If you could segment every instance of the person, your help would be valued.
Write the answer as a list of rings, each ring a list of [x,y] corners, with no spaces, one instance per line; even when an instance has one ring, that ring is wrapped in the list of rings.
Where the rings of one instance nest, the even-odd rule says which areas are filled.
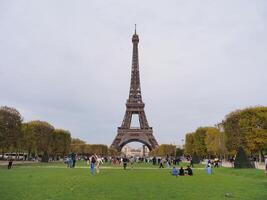
[[[166,168],[169,168],[170,167],[169,160],[167,157],[166,162]]]
[[[181,167],[179,171],[179,176],[184,176],[185,174],[184,175],[184,170],[182,166]]]
[[[174,166],[172,170],[172,175],[177,177],[178,175],[178,171],[175,166]]]
[[[12,168],[13,160],[11,158],[8,163],[8,169],[11,169]]]
[[[267,176],[267,154],[265,157],[265,172]]]
[[[72,162],[72,168],[75,168],[76,158],[76,156],[73,152],[71,156]]]
[[[206,172],[208,175],[212,174],[212,172],[211,163],[207,163],[206,166]]]
[[[125,155],[122,160],[123,164],[123,167],[125,171],[126,169],[128,160]]]
[[[164,168],[163,163],[163,159],[160,159],[160,164],[159,168]]]
[[[152,160],[153,165],[156,165],[156,157],[154,156]]]
[[[96,171],[98,175],[100,171],[100,165],[104,163],[103,162],[101,158],[100,158],[96,155],[95,154],[96,162]]]
[[[131,157],[130,160],[131,167],[133,170],[134,161],[134,157]]]
[[[190,167],[194,168],[193,167],[193,160],[191,156],[189,160],[190,160]]]
[[[94,172],[94,167],[96,160],[96,159],[93,154],[90,158],[90,171],[93,176]]]
[[[218,169],[219,165],[219,160],[220,159],[216,158],[214,160],[214,167],[217,167]]]
[[[72,168],[73,166],[73,162],[71,154],[69,157],[69,167]]]
[[[192,176],[193,174],[193,172],[189,165],[188,165],[186,169],[185,170],[187,171],[187,175]]]

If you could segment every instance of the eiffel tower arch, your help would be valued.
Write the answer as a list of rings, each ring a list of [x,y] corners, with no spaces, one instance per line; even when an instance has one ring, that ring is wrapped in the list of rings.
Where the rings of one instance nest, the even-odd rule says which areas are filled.
[[[151,150],[152,150],[159,146],[153,134],[153,129],[149,126],[144,109],[145,105],[142,100],[140,81],[139,68],[138,49],[139,37],[136,33],[136,28],[135,32],[132,37],[133,49],[132,60],[131,79],[129,97],[126,103],[126,110],[121,126],[117,130],[117,134],[110,147],[121,151],[122,147],[128,143],[133,142],[139,142],[145,145]],[[131,127],[131,124],[133,115],[137,115],[139,117],[139,121],[140,127]]]

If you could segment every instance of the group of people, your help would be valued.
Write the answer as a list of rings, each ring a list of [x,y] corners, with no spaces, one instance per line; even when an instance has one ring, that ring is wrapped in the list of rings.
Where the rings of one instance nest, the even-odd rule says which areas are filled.
[[[178,176],[183,176],[187,175],[189,176],[193,176],[193,172],[192,168],[188,165],[186,169],[183,169],[182,165],[179,170],[174,166],[171,173],[172,173],[172,175],[177,177]]]
[[[95,155],[93,155],[87,159],[87,164],[90,165],[90,172],[93,176],[94,172],[95,164],[96,166],[96,170],[97,174],[100,173],[100,165],[104,163],[103,162],[101,158],[94,154]]]
[[[65,163],[66,163],[68,168],[75,168],[76,160],[76,155],[73,153],[71,154],[66,158]]]

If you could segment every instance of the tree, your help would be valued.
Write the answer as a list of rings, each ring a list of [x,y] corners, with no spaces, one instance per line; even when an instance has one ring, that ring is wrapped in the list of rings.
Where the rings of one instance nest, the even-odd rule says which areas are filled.
[[[224,128],[226,136],[226,147],[232,154],[236,154],[239,147],[243,147],[244,150],[254,154],[258,153],[258,155],[262,158],[263,151],[267,149],[267,107],[251,107],[253,108],[248,108],[241,110],[235,111],[226,116],[222,124]]]
[[[70,151],[77,154],[84,154],[86,153],[86,149],[90,148],[86,146],[86,142],[80,139],[76,138],[72,138],[71,141],[70,147]]]
[[[184,154],[184,149],[180,148],[176,148],[176,156],[179,157],[183,156]]]
[[[0,107],[0,147],[2,150],[2,154],[6,150],[18,149],[17,148],[22,138],[21,127],[22,121],[22,117],[20,113],[14,108],[3,106],[4,107]]]
[[[36,147],[37,153],[42,155],[42,162],[48,162],[49,158],[49,154],[48,154],[50,149],[49,149],[51,141],[52,141],[52,134],[54,130],[54,127],[47,122],[41,121],[30,121],[29,124],[36,137]]]
[[[208,155],[215,156],[219,156],[219,155],[221,152],[221,145],[222,139],[221,134],[217,128],[213,127],[206,127],[206,132],[205,143],[207,150]]]
[[[37,134],[35,132],[34,125],[33,127],[32,123],[23,123],[21,129],[23,137],[21,146],[22,145],[25,151],[26,149],[28,153],[28,158],[29,160],[32,153],[36,153],[37,146]]]
[[[194,140],[194,146],[195,154],[203,158],[203,157],[207,155],[207,148],[205,144],[205,141],[206,133],[208,129],[207,127],[201,127],[196,130],[197,131],[193,134]]]
[[[234,167],[237,168],[254,168],[254,166],[253,166],[251,161],[249,159],[246,153],[242,147],[239,147],[234,163]]]
[[[70,150],[71,139],[71,135],[69,131],[61,129],[55,129],[52,134],[52,140],[50,144],[50,155],[51,153],[54,157],[57,156],[63,156],[68,154]]]
[[[176,150],[176,149],[175,145],[163,144],[162,143],[159,147],[151,151],[150,151],[149,155],[154,156],[175,156]]]
[[[195,153],[194,138],[193,134],[195,133],[187,133],[185,139],[185,154],[189,155],[193,155]]]
[[[120,154],[117,150],[112,148],[108,148],[108,155],[114,157],[119,155]]]

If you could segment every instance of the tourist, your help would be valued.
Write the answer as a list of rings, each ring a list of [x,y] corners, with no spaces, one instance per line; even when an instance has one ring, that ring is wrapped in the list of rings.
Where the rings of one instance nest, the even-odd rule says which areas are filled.
[[[73,161],[71,155],[69,157],[69,167],[72,168],[73,166]]]
[[[193,174],[193,172],[189,165],[188,165],[186,169],[185,170],[187,171],[187,175],[192,176]]]
[[[175,166],[174,166],[172,170],[172,175],[177,177],[178,175],[178,171]]]
[[[71,156],[72,162],[72,168],[75,168],[76,160],[76,156],[73,152]]]
[[[96,162],[96,171],[98,175],[100,171],[100,165],[104,163],[103,162],[101,158],[100,158],[96,155],[95,154]]]
[[[267,176],[267,154],[265,157],[265,172]]]
[[[125,155],[122,159],[123,167],[125,171],[126,169],[128,160]]]
[[[209,176],[210,175],[212,174],[212,170],[211,163],[207,163],[206,166],[206,172]]]
[[[160,159],[160,164],[159,168],[164,168],[163,163],[163,159]]]
[[[189,159],[190,163],[190,167],[194,168],[193,167],[193,160],[191,156]]]
[[[8,169],[11,169],[12,168],[13,160],[11,159],[9,159],[8,165]]]
[[[167,157],[166,162],[166,168],[169,168],[170,166],[169,159]]]
[[[179,171],[179,176],[184,176],[185,174],[184,175],[184,170],[182,166],[181,167]]]
[[[93,154],[90,158],[90,171],[93,176],[94,172],[94,167],[96,160],[96,159]]]

